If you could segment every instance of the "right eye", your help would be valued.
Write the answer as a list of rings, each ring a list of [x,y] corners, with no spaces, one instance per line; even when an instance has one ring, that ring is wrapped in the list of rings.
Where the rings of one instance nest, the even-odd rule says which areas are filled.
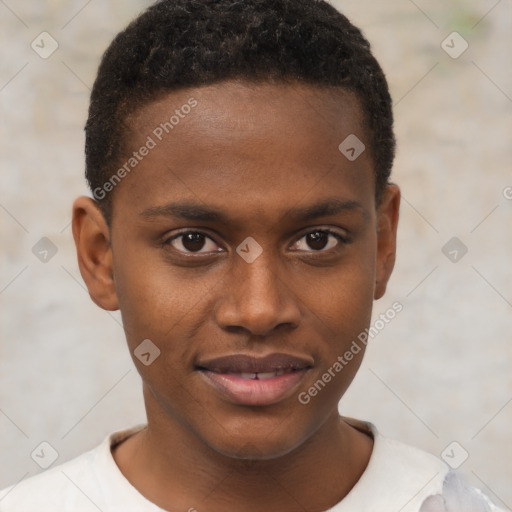
[[[164,245],[170,245],[179,252],[187,254],[192,254],[197,253],[201,254],[219,252],[219,249],[215,250],[216,243],[208,236],[202,232],[194,231],[185,231],[172,236],[164,241]],[[206,247],[206,252],[201,250]]]

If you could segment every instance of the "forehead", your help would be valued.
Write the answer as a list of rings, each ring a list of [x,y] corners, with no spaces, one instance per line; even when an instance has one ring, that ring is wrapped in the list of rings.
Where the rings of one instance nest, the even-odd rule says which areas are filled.
[[[132,151],[144,154],[115,191],[114,210],[130,205],[131,210],[139,212],[177,198],[210,203],[214,201],[248,207],[251,202],[259,212],[284,201],[295,205],[310,195],[340,193],[373,196],[374,191],[372,162],[368,151],[364,151],[355,161],[349,160],[338,148],[348,137],[355,137],[369,147],[363,130],[362,115],[358,98],[349,91],[302,84],[247,83],[230,81],[213,85],[171,92],[146,105],[126,121],[130,129],[127,135],[128,157]],[[145,146],[151,149],[141,151]]]
[[[161,125],[171,121],[172,126],[172,136],[193,136],[198,146],[203,138],[221,141],[227,137],[240,144],[244,138],[253,137],[251,142],[270,136],[275,137],[274,128],[278,126],[289,128],[285,135],[306,135],[305,140],[326,139],[326,134],[335,130],[334,139],[340,138],[340,130],[362,134],[362,112],[359,99],[354,92],[338,87],[330,87],[306,84],[300,82],[284,83],[254,82],[230,80],[211,85],[168,93],[161,93],[158,98],[137,110],[128,120],[128,139],[154,132]],[[188,108],[192,97],[197,105],[193,108]],[[164,132],[165,143],[172,143],[172,137],[166,137]],[[296,123],[300,116],[300,126]]]

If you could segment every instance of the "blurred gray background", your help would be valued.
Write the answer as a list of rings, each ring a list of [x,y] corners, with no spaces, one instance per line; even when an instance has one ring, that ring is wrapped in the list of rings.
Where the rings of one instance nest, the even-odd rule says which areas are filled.
[[[512,384],[512,271],[512,69],[512,4],[511,0],[413,1],[338,0],[333,3],[364,31],[387,75],[395,106],[398,153],[393,176],[403,193],[397,264],[386,297],[375,303],[374,318],[399,300],[404,308],[370,343],[362,369],[340,405],[340,413],[373,421],[383,433],[451,460],[459,469],[503,507],[512,507]],[[102,311],[91,302],[78,270],[69,226],[73,198],[87,192],[83,175],[83,132],[90,90],[101,55],[115,34],[151,2],[112,0],[24,1],[0,0],[1,61],[0,66],[0,139],[1,147],[0,214],[1,251],[0,282],[1,321],[0,406],[0,488],[42,471],[30,455],[44,440],[54,447],[61,463],[98,444],[109,432],[145,421],[140,382],[126,348],[119,314]]]

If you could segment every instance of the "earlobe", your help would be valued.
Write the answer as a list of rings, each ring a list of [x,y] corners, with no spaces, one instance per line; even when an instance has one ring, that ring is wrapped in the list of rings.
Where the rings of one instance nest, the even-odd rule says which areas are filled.
[[[400,190],[398,186],[394,184],[387,185],[377,212],[377,246],[376,269],[376,280],[374,294],[374,300],[380,299],[385,293],[387,284],[394,267],[396,255],[396,241],[400,202]]]
[[[85,282],[92,300],[100,307],[106,310],[113,311],[119,309],[115,285],[112,252],[108,225],[101,211],[95,201],[88,197],[82,196],[75,200],[73,206],[72,225],[73,235],[77,252],[78,263],[82,277]]]

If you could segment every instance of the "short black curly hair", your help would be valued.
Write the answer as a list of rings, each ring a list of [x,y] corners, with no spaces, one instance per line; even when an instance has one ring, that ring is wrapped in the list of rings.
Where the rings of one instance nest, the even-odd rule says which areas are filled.
[[[232,79],[244,79],[250,81],[297,81],[314,85],[340,87],[354,92],[360,101],[375,171],[376,200],[378,204],[391,172],[395,150],[392,104],[385,75],[371,52],[370,45],[359,29],[325,0],[159,0],[148,8],[115,37],[103,56],[91,94],[88,120],[85,127],[86,178],[93,194],[110,224],[112,192],[99,197],[94,192],[107,183],[128,152],[124,145],[128,128],[125,122],[128,116],[164,93],[188,87],[197,87]]]

